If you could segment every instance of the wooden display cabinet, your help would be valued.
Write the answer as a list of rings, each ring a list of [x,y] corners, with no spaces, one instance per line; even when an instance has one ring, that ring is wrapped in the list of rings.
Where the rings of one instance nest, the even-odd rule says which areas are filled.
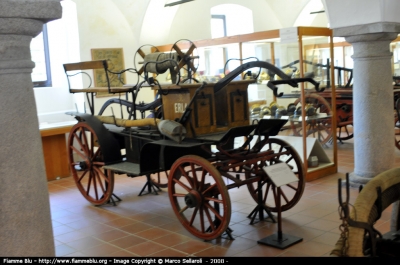
[[[47,179],[49,181],[67,177],[71,176],[70,175],[70,171],[68,154],[67,149],[66,134],[69,133],[73,125],[63,125],[65,126],[53,127],[46,127],[40,128],[45,166]]]

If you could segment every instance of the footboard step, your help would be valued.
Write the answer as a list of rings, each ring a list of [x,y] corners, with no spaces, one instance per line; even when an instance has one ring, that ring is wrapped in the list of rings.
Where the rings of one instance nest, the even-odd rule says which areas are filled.
[[[140,165],[136,163],[126,162],[122,162],[120,163],[112,164],[103,166],[103,168],[109,170],[119,173],[123,173],[130,174],[138,176],[141,175],[140,172]]]

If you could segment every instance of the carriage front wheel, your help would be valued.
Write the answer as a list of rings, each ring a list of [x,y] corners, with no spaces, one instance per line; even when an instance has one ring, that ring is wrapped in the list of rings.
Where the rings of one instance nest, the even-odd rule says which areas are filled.
[[[231,215],[231,204],[229,194],[218,170],[208,161],[201,157],[193,155],[188,155],[180,158],[175,161],[170,170],[168,185],[168,192],[172,207],[177,217],[183,226],[192,234],[199,238],[206,240],[212,240],[222,235],[228,228]]]
[[[101,148],[98,142],[97,136],[94,130],[85,122],[78,122],[70,131],[68,142],[68,149],[71,173],[78,188],[82,195],[90,202],[95,205],[101,205],[107,203],[110,199],[112,195],[114,186],[114,172],[102,168],[104,165]]]
[[[277,138],[270,138],[264,148],[273,151],[269,159],[265,161],[260,161],[253,166],[253,170],[245,173],[247,179],[257,176],[261,177],[261,190],[263,203],[273,212],[277,212],[278,210],[277,199],[278,193],[277,189],[270,178],[265,173],[262,168],[265,167],[271,166],[278,163],[286,163],[296,177],[298,181],[286,184],[280,187],[281,191],[281,211],[285,211],[290,209],[296,205],[302,196],[305,186],[305,174],[302,160],[295,149],[285,141]],[[259,197],[258,182],[248,183],[247,186],[249,191],[253,199],[258,203]]]

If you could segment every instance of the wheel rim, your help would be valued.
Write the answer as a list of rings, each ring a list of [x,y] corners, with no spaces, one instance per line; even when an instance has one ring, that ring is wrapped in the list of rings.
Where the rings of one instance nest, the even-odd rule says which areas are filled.
[[[199,238],[206,240],[211,240],[216,238],[226,231],[230,222],[231,208],[230,200],[228,192],[219,172],[206,159],[192,155],[180,157],[171,167],[168,185],[168,192],[172,207],[177,217],[184,227],[192,234]]]
[[[341,126],[340,127],[340,123],[337,128],[337,139],[342,141],[351,139],[352,137],[353,139],[353,124],[348,124]]]
[[[168,186],[168,182],[169,172],[167,171],[163,172],[157,172],[157,173],[152,175],[151,178],[151,182],[155,185],[161,188],[167,188]]]
[[[256,175],[261,177],[262,191],[262,199],[264,204],[273,212],[277,212],[278,208],[276,203],[278,194],[277,192],[277,188],[272,185],[272,182],[262,169],[265,166],[270,166],[277,163],[287,163],[299,181],[281,186],[281,211],[285,211],[290,209],[296,205],[302,196],[305,186],[305,177],[303,165],[300,157],[296,151],[289,144],[282,140],[274,138],[270,138],[266,146],[268,150],[274,150],[274,157],[271,159],[266,161],[262,161],[253,166],[253,168],[257,168]],[[246,184],[253,199],[258,203],[258,197],[257,182]],[[255,173],[251,173],[247,172],[245,175],[247,179],[255,176]]]
[[[71,130],[68,141],[68,147],[70,166],[74,180],[81,194],[90,202],[95,205],[101,205],[107,203],[112,195],[114,184],[114,174],[110,171],[106,171],[102,168],[104,165],[101,152],[101,148],[98,144],[97,136],[93,129],[87,124],[83,122],[78,122]],[[82,170],[77,170],[78,167]]]
[[[342,103],[344,104],[341,104],[336,107],[337,125],[337,139],[341,141],[348,140],[352,138],[353,138],[353,114],[352,105],[346,103]]]
[[[324,113],[328,115],[328,118],[315,119],[311,119],[306,121],[306,136],[315,138],[322,144],[327,143],[332,137],[332,125],[331,118],[332,112],[329,103],[322,97],[318,95],[314,94],[308,94],[305,99],[306,103],[312,104],[317,114]],[[291,120],[291,125],[294,135],[299,136],[303,136],[303,129],[302,125],[301,121],[295,121]],[[298,98],[294,103],[296,106],[301,105],[301,98]],[[301,109],[304,111],[304,108]]]
[[[398,118],[396,114],[395,119],[395,144],[396,148],[400,150],[400,123]]]

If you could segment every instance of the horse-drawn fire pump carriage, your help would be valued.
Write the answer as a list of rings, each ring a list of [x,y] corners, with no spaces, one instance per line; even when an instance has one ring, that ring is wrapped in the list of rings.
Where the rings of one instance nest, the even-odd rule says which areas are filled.
[[[274,137],[288,121],[284,119],[250,119],[247,97],[247,86],[256,80],[231,81],[248,69],[256,67],[266,68],[281,77],[281,83],[297,86],[299,82],[308,82],[312,79],[292,79],[274,66],[265,62],[257,61],[243,64],[216,83],[184,83],[180,81],[179,70],[184,66],[188,66],[189,79],[193,79],[191,66],[194,59],[192,46],[185,52],[176,47],[176,55],[154,54],[150,57],[143,55],[144,60],[143,67],[138,71],[134,69],[127,69],[144,76],[144,80],[133,86],[111,87],[108,82],[108,87],[75,89],[70,85],[70,93],[86,92],[91,113],[69,113],[79,121],[70,131],[68,142],[70,165],[73,177],[80,192],[89,201],[96,206],[121,200],[113,192],[115,174],[125,174],[129,177],[145,176],[147,181],[140,194],[146,189],[150,192],[156,192],[162,188],[167,188],[172,208],[182,225],[196,237],[206,240],[215,239],[225,232],[230,236],[229,224],[231,213],[231,203],[228,190],[246,185],[251,196],[258,205],[249,215],[253,221],[257,214],[262,219],[265,212],[274,220],[273,212],[290,210],[300,199],[305,186],[305,174],[300,156],[292,146],[283,140]],[[93,69],[103,70],[107,79],[111,73],[105,60],[65,64],[64,69],[69,79],[88,70]],[[264,169],[282,163],[286,164],[296,178],[296,181],[276,187]],[[94,94],[104,92],[130,95],[133,99],[112,98],[105,103],[98,114],[94,113]],[[150,84],[159,96],[154,102],[147,104],[137,104],[135,100],[140,89],[145,84]],[[153,69],[156,74],[171,69],[177,74],[176,83],[164,86],[148,75],[149,69]],[[116,105],[127,110],[128,118],[102,115],[105,108]],[[237,138],[244,139],[242,144],[238,146],[234,143]],[[152,117],[146,117],[146,111],[153,111]],[[136,111],[141,111],[142,117],[136,118]]]

